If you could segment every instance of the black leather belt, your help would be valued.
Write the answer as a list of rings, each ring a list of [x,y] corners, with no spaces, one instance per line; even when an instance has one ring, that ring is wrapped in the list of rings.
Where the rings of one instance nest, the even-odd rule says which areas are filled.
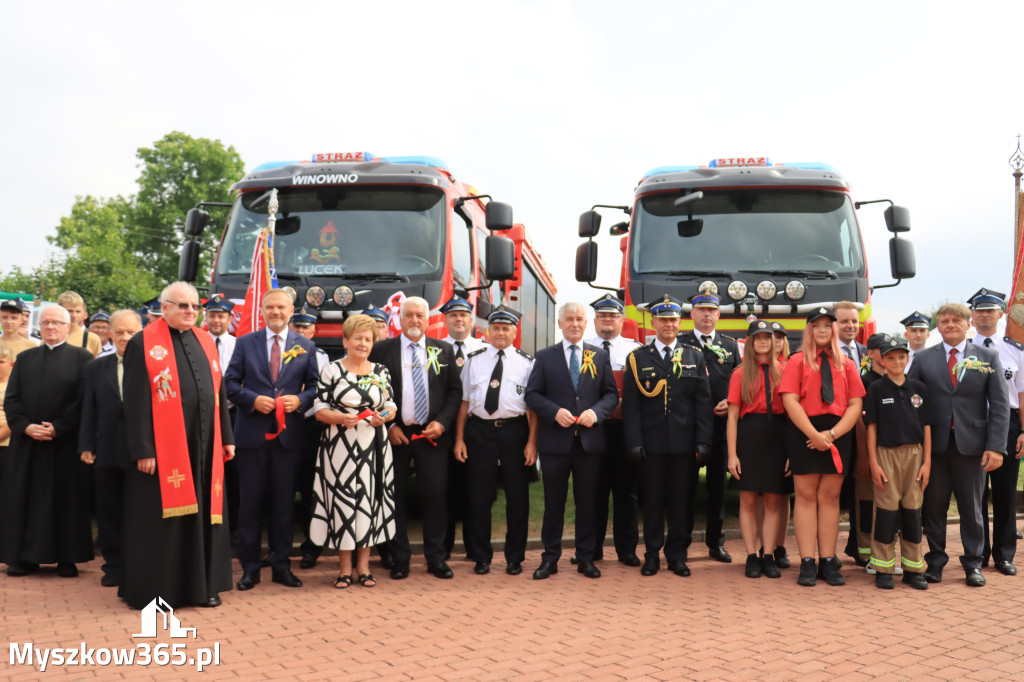
[[[470,418],[476,421],[482,422],[495,428],[503,428],[526,419],[525,415],[522,415],[515,417],[499,419],[484,419],[470,414]]]

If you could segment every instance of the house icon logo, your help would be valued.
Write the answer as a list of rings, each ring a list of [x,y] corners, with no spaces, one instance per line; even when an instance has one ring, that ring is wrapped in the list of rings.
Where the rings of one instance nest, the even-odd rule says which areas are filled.
[[[196,628],[183,628],[178,618],[174,616],[173,609],[159,595],[141,610],[141,633],[132,635],[133,638],[153,638],[157,636],[158,626],[161,620],[158,616],[162,616],[162,630],[169,632],[169,636],[173,638],[187,638],[190,632],[193,639],[197,637]]]

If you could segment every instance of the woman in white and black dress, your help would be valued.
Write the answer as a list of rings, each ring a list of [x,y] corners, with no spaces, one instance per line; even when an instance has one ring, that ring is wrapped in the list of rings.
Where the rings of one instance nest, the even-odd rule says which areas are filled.
[[[310,531],[311,540],[319,545],[339,549],[339,574],[334,584],[337,589],[347,588],[355,578],[364,588],[377,585],[369,569],[370,548],[391,539],[395,529],[394,484],[392,455],[384,424],[394,418],[395,412],[389,371],[382,365],[367,360],[376,335],[376,322],[365,314],[347,318],[343,326],[343,343],[348,355],[325,366],[321,374],[315,407],[317,420],[328,425],[321,438],[314,483],[314,508]],[[352,557],[353,549],[356,553],[354,573]]]

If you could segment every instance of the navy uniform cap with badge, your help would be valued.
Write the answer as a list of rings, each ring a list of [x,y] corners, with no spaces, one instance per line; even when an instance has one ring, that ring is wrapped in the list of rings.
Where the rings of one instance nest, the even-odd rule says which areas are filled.
[[[207,313],[214,312],[222,312],[230,314],[233,310],[234,304],[221,293],[216,293],[210,297],[205,305],[205,309]]]
[[[317,320],[316,314],[303,306],[294,312],[294,313],[290,320],[290,324],[301,327],[308,327],[316,324]]]
[[[387,323],[388,319],[388,315],[384,310],[375,306],[370,302],[363,311],[362,314],[366,315],[379,322]]]
[[[469,301],[461,297],[456,294],[447,302],[441,307],[441,312],[446,315],[451,312],[461,312],[472,313],[473,310],[472,305]]]
[[[907,329],[914,328],[930,329],[930,319],[918,311],[915,311],[900,321]]]

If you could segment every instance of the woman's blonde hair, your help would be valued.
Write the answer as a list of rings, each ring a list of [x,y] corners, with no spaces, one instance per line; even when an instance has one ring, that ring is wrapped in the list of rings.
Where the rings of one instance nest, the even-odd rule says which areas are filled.
[[[354,334],[365,331],[371,331],[375,341],[378,340],[377,327],[376,321],[372,318],[363,314],[358,314],[348,317],[345,321],[342,328],[343,334],[346,339],[351,339]]]

